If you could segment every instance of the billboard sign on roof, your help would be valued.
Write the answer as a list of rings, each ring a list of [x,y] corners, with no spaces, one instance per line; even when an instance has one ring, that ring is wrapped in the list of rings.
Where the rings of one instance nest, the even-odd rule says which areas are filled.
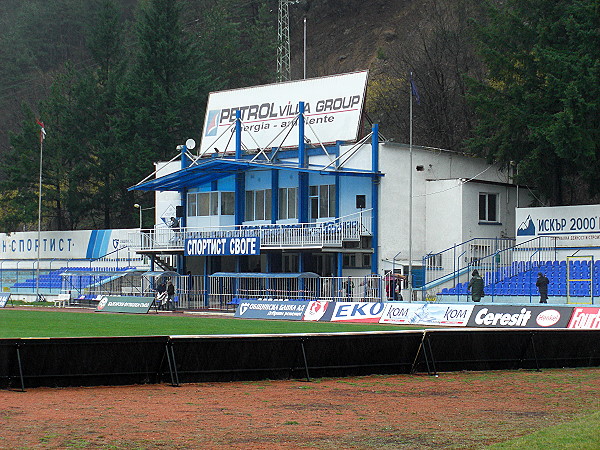
[[[242,126],[242,142],[247,149],[268,148],[282,146],[297,146],[299,141],[297,124],[293,126],[299,111],[299,102],[305,102],[305,137],[313,143],[331,143],[337,141],[352,141],[358,138],[360,121],[365,99],[368,71],[352,73],[210,93],[200,147],[200,154],[215,149],[233,151],[233,140],[230,141],[237,110],[240,111]]]

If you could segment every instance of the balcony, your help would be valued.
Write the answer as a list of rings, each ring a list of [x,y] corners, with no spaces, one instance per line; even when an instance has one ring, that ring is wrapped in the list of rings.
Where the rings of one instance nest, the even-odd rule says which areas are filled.
[[[371,236],[371,209],[361,212],[333,220],[324,222],[289,224],[270,224],[196,228],[192,227],[184,227],[173,229],[163,225],[157,225],[154,229],[130,231],[128,235],[128,246],[135,251],[149,253],[155,252],[168,253],[183,253],[186,239],[238,237],[260,237],[260,249],[304,249],[341,248],[344,242],[353,241],[360,241],[361,236]]]

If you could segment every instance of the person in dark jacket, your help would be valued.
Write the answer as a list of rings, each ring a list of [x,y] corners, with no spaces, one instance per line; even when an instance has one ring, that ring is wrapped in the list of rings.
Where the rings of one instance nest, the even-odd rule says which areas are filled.
[[[173,304],[174,299],[175,289],[173,284],[171,280],[169,280],[166,288],[167,296],[166,305],[165,305],[167,312],[170,308],[170,305]]]
[[[536,282],[536,285],[540,294],[540,303],[547,303],[548,295],[548,290],[549,280],[542,272],[538,273],[538,278]]]
[[[479,302],[484,295],[484,282],[477,269],[472,271],[472,277],[468,284],[468,288],[471,292],[473,302]]]

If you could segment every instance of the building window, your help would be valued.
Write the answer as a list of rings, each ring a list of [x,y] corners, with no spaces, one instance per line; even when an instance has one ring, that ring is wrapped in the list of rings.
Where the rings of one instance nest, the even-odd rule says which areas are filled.
[[[187,195],[187,216],[196,216],[197,214],[196,201],[196,195],[195,193],[191,193]]]
[[[210,209],[210,193],[206,192],[197,194],[197,216],[208,216]]]
[[[292,219],[297,218],[297,188],[293,187],[288,188],[279,188],[279,219]]]
[[[498,222],[498,209],[497,211],[498,203],[498,194],[490,193],[479,193],[479,221],[484,222]]]
[[[436,254],[431,254],[427,256],[426,264],[428,269],[442,269],[443,267],[442,257],[442,253],[438,253]]]
[[[271,189],[266,190],[246,191],[246,213],[245,211],[246,221],[263,220],[271,220]]]
[[[214,192],[190,193],[187,196],[187,213],[188,217],[199,216],[218,216],[220,211],[221,215],[234,215],[234,192],[222,192],[212,191]]]
[[[310,186],[309,190],[311,213],[311,219],[317,219],[322,218],[335,217],[335,185],[318,185],[316,186]]]
[[[342,257],[342,264],[344,268],[369,268],[371,265],[372,253],[345,253]]]
[[[234,192],[221,192],[221,215],[234,215],[235,202],[234,197]]]

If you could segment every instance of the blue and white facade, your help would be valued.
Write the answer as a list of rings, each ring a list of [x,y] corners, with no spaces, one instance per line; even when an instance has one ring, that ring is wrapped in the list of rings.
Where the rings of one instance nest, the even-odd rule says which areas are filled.
[[[134,189],[156,190],[159,210],[181,206],[185,214],[175,231],[161,223],[147,232],[139,250],[149,255],[171,252],[180,256],[179,272],[207,276],[217,272],[314,272],[323,276],[354,277],[391,271],[405,273],[411,263],[415,271],[420,269],[423,255],[442,250],[457,243],[480,237],[514,237],[514,212],[517,205],[517,188],[506,173],[478,158],[445,150],[381,142],[375,125],[370,134],[357,144],[338,143],[326,146],[301,144],[291,149],[272,149],[267,152],[221,152],[195,159],[191,165],[138,185]],[[178,205],[168,205],[163,196],[173,197],[172,191],[179,191]],[[253,239],[243,252],[233,239]],[[409,260],[409,240],[412,240],[412,260]],[[412,181],[412,209],[409,189]],[[522,192],[521,201],[529,201]],[[409,233],[411,214],[413,230]]]
[[[155,178],[138,184],[130,189],[156,191],[157,226],[143,233],[137,247],[161,266],[166,254],[174,258],[179,272],[206,276],[218,272],[314,272],[323,276],[345,277],[392,272],[403,273],[411,266],[418,272],[424,256],[474,238],[514,237],[514,211],[519,205],[518,191],[509,174],[479,158],[446,150],[381,142],[377,124],[361,139],[359,133],[366,88],[366,72],[257,87],[210,94],[202,141],[196,155],[183,145],[180,160],[161,164]],[[175,227],[169,227],[162,211],[180,211]],[[529,199],[522,193],[521,204],[526,205]]]

